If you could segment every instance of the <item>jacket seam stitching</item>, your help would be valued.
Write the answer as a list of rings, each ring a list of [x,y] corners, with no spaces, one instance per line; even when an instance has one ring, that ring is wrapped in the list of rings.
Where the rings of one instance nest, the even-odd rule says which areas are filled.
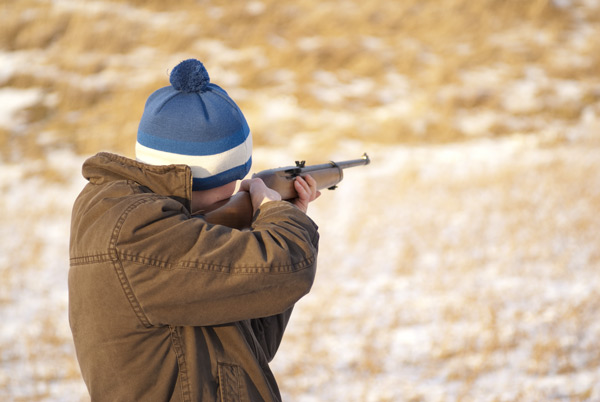
[[[152,327],[150,321],[143,311],[143,310],[136,296],[135,295],[127,277],[123,267],[122,261],[119,257],[119,253],[116,246],[117,239],[119,235],[125,220],[130,212],[139,206],[139,205],[153,201],[157,197],[149,197],[138,200],[127,207],[115,225],[109,244],[109,251],[115,271],[121,283],[122,288],[134,312],[142,324],[147,328]]]
[[[138,254],[133,254],[119,251],[118,256],[120,260],[152,266],[166,270],[185,269],[218,272],[226,273],[241,274],[267,273],[282,274],[301,271],[311,267],[314,263],[315,257],[307,258],[292,264],[272,265],[237,265],[233,267],[229,265],[223,265],[212,263],[195,262],[186,260],[173,263],[156,258],[148,257]]]
[[[181,376],[181,381],[180,388],[181,386],[182,397],[183,401],[191,401],[191,392],[189,378],[188,374],[187,365],[180,341],[180,339],[177,328],[172,326],[169,326],[171,342],[176,356],[179,367],[179,371]]]
[[[110,253],[101,253],[97,254],[84,255],[77,257],[70,257],[70,265],[75,266],[91,264],[95,263],[111,261],[112,259]]]

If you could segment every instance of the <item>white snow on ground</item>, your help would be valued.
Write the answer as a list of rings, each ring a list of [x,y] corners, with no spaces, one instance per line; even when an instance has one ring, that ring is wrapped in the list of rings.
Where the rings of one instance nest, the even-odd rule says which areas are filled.
[[[86,387],[73,374],[79,371],[75,361],[67,314],[67,302],[68,242],[70,210],[76,195],[82,187],[83,179],[79,173],[82,158],[74,156],[69,152],[57,151],[49,157],[47,165],[42,166],[33,164],[3,165],[0,177],[0,279],[0,313],[3,323],[0,327],[0,400],[27,400],[36,395],[46,395],[49,400],[80,400]],[[53,169],[64,178],[64,183],[47,182],[39,169]]]
[[[42,97],[42,93],[40,90],[33,88],[28,89],[6,88],[0,88],[0,127],[14,127],[21,123],[21,120],[18,115],[18,112],[25,108],[33,105],[39,101]]]
[[[319,275],[312,293],[300,303],[274,367],[290,400],[310,401],[335,400],[361,401],[400,400],[572,400],[577,397],[600,398],[600,367],[595,343],[600,333],[597,291],[600,281],[597,275],[599,259],[595,238],[600,222],[593,214],[600,195],[597,150],[567,146],[552,150],[540,148],[520,138],[418,149],[395,147],[372,150],[373,165],[348,171],[346,178],[336,193],[325,193],[311,211],[322,231]],[[579,196],[566,195],[575,190]]]
[[[474,99],[487,93],[498,93],[498,108],[457,109],[452,122],[473,140],[459,144],[414,147],[374,145],[363,141],[344,142],[327,157],[334,160],[353,159],[368,151],[373,164],[348,170],[340,187],[311,205],[309,212],[321,228],[319,270],[312,292],[299,302],[281,348],[272,366],[286,401],[600,401],[600,301],[598,297],[600,258],[598,245],[600,192],[600,109],[598,81],[592,76],[580,81],[555,78],[538,65],[531,65],[516,77],[508,64],[462,72],[459,82],[441,86],[437,95],[441,103],[455,99]],[[52,132],[39,133],[35,141],[49,149],[44,161],[21,160],[19,164],[0,162],[0,400],[89,401],[76,363],[67,316],[68,235],[71,205],[84,183],[79,171],[85,156],[75,155],[55,141]],[[201,49],[210,57],[214,76],[237,100],[252,97],[260,107],[253,112],[253,129],[266,134],[274,147],[255,149],[255,170],[290,164],[308,149],[322,155],[320,137],[400,120],[423,132],[437,112],[425,106],[426,93],[408,78],[390,71],[380,85],[370,77],[346,81],[342,75],[316,70],[312,89],[325,107],[309,115],[292,94],[296,86],[294,71],[281,69],[272,74],[278,87],[253,94],[239,86],[239,74],[228,66],[239,59],[260,66],[268,62],[262,48],[231,49],[217,39],[199,38],[190,51]],[[130,66],[172,66],[188,54],[160,54],[159,49],[143,46],[129,53],[106,55],[91,51],[78,54],[77,62],[84,64],[101,58],[118,67],[85,76],[53,65],[47,49],[0,51],[0,84],[21,72],[87,89],[112,87],[131,77]],[[44,93],[41,88],[0,88],[0,136],[4,127],[18,134],[23,110],[40,103],[52,107],[54,93]],[[55,1],[57,12],[118,13],[132,20],[179,29],[180,12],[154,13],[137,8],[96,1],[84,5],[72,0]],[[548,42],[551,64],[566,68],[588,66],[586,49],[598,34],[597,26],[578,23],[560,46]],[[504,32],[489,40],[510,48],[521,46],[524,37],[545,43],[553,40],[524,25],[523,30]],[[383,103],[356,114],[337,109],[348,95],[359,97],[375,91]],[[576,124],[558,116],[539,117],[535,113],[565,105],[579,105],[587,99]],[[293,122],[298,116],[310,116],[313,133],[271,132],[273,123]],[[553,1],[567,12],[582,13],[582,6],[598,11],[600,1]],[[159,74],[143,67],[129,82],[134,88],[152,81]],[[501,123],[517,134],[499,139],[488,139],[490,129]],[[301,49],[319,48],[319,37],[299,38]],[[368,47],[385,50],[386,42],[367,37]],[[251,2],[247,10],[254,15],[263,13],[263,3]]]

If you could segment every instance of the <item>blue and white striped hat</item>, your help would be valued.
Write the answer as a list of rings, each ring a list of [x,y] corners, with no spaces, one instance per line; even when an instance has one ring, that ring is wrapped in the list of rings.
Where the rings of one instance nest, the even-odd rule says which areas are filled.
[[[222,88],[210,82],[209,75],[201,62],[194,59],[188,59],[177,65],[170,74],[170,86],[159,89],[148,97],[139,126],[135,151],[137,160],[154,165],[185,164],[191,167],[193,178],[193,191],[218,187],[233,181],[243,179],[250,169],[252,161],[252,137],[247,123],[240,109]]]

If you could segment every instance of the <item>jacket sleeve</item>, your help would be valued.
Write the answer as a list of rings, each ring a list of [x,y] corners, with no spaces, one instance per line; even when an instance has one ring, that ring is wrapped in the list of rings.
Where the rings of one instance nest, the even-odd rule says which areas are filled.
[[[285,329],[292,313],[293,306],[286,311],[280,314],[273,316],[255,319],[251,320],[251,326],[257,340],[261,346],[264,352],[266,357],[269,362],[273,359],[281,343]]]
[[[183,326],[198,326],[213,325],[260,317],[267,317],[283,313],[310,290],[315,276],[318,241],[317,227],[307,216],[289,203],[283,201],[266,203],[256,216],[251,230],[241,231],[218,225],[207,224],[202,218],[192,217],[180,203],[168,198],[144,197],[132,205],[123,214],[114,231],[114,265],[125,294],[141,322],[146,326],[174,325]]]

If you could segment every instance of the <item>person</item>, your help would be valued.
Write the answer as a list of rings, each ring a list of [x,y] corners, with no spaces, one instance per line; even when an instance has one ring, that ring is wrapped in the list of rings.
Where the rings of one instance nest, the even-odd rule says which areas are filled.
[[[243,230],[208,223],[198,211],[208,211],[232,195],[238,182],[248,174],[252,161],[252,136],[241,110],[223,89],[211,82],[203,64],[194,58],[179,63],[170,74],[171,85],[157,90],[147,100],[137,133],[136,160],[103,151],[85,161],[81,170],[88,182],[74,203],[71,221],[69,287],[69,319],[82,376],[93,401],[277,401],[282,397],[269,364],[278,349],[295,303],[310,290],[315,277],[319,235],[317,226],[306,214],[308,204],[319,196],[315,182],[310,176],[296,179],[297,200],[285,201],[259,179],[243,180],[238,187],[250,194],[254,213],[251,227]]]

